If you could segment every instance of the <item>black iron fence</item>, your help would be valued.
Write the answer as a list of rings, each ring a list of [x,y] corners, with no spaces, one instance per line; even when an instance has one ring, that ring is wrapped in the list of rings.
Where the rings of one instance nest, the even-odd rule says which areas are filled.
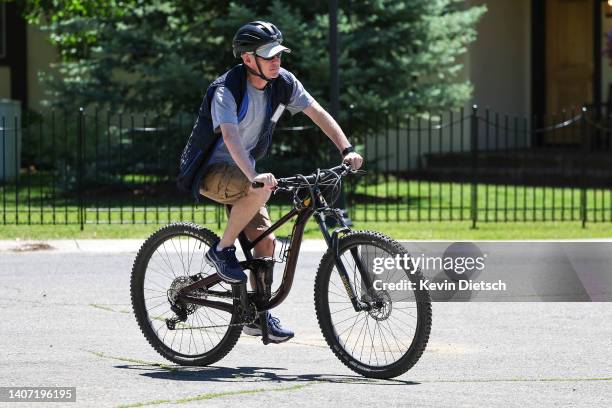
[[[348,180],[345,186],[347,208],[353,221],[448,221],[461,220],[473,222],[548,221],[612,222],[612,117],[607,107],[588,106],[581,110],[548,117],[518,118],[476,108],[414,118],[397,113],[382,113],[365,121],[355,112],[345,127],[366,159],[367,176]],[[0,133],[0,223],[5,224],[152,224],[181,220],[221,224],[226,216],[221,207],[207,200],[195,206],[191,197],[178,192],[175,187],[178,157],[195,118],[191,114],[169,118],[155,115],[115,113],[96,109],[82,109],[77,112],[52,112],[44,116],[2,117]],[[308,123],[279,124],[271,157],[260,165],[281,177],[329,165],[327,142],[322,133]],[[290,203],[276,196],[271,205],[273,213],[286,211]]]
[[[358,219],[388,221],[437,221],[470,220],[474,225],[478,222],[521,221],[564,221],[599,222],[612,220],[612,158],[611,139],[612,123],[608,106],[590,106],[576,112],[569,112],[545,117],[519,118],[476,108],[417,118],[404,118],[401,114],[383,115],[361,127],[364,134],[362,139],[371,174],[366,182],[350,192],[349,201]]]

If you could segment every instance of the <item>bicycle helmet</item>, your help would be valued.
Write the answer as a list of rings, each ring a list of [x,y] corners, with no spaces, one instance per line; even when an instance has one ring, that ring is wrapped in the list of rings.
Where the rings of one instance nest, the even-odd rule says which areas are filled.
[[[272,23],[261,21],[254,21],[240,27],[234,36],[232,42],[233,54],[236,58],[240,57],[242,53],[249,52],[255,53],[261,57],[265,58],[269,58],[281,52],[292,52],[289,48],[282,46],[283,36],[279,29]],[[259,72],[257,72],[248,67],[249,72],[269,82],[272,80],[263,75],[259,62],[255,59]]]
[[[280,45],[283,40],[282,34],[274,24],[262,21],[254,21],[240,27],[234,36],[232,41],[233,49],[233,54],[238,59],[243,52],[254,52],[260,47],[264,45],[276,42]]]

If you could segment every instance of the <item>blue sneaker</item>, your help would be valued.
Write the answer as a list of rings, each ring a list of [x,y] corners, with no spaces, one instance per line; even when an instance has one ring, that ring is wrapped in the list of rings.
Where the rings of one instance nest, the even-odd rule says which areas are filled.
[[[208,264],[215,267],[220,278],[227,283],[232,284],[239,284],[247,282],[247,277],[242,268],[239,264],[235,254],[236,249],[233,245],[225,248],[220,251],[216,251],[216,244],[209,249],[205,256],[205,257]]]
[[[282,328],[280,324],[280,320],[272,315],[271,313],[267,312],[268,326],[268,335],[270,342],[275,343],[281,343],[286,341],[294,337],[294,332],[290,330]],[[243,332],[248,335],[255,336],[261,336],[262,334],[261,326],[259,323],[259,317],[253,324],[245,325],[243,329]]]

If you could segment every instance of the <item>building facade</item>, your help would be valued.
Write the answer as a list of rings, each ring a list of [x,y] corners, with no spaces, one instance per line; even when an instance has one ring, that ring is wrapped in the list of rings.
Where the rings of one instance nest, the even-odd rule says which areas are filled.
[[[38,27],[26,23],[21,14],[17,2],[2,3],[0,5],[0,99],[8,99],[20,101],[22,109],[27,108],[37,110],[42,108],[41,102],[45,96],[45,91],[38,79],[38,72],[47,71],[51,70],[51,64],[59,60],[58,52],[50,43],[48,35]]]
[[[612,80],[611,60],[602,52],[606,45],[606,35],[612,28],[612,6],[605,0],[471,0],[470,4],[487,4],[488,10],[478,25],[478,38],[469,51],[465,72],[475,86],[473,100],[482,106],[489,106],[497,111],[513,115],[530,117],[556,114],[578,109],[585,104],[599,104],[609,100],[609,86]]]

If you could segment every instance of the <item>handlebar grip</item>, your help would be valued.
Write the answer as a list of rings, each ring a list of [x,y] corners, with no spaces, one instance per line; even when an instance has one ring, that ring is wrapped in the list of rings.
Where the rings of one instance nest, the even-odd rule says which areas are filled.
[[[251,184],[252,187],[255,188],[260,188],[264,187],[264,183],[256,181],[253,181]]]

